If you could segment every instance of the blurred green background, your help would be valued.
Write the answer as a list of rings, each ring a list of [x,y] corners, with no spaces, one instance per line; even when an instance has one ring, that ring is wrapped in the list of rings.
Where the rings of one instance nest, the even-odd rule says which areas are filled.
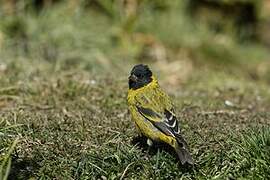
[[[270,147],[269,113],[270,103],[270,0],[105,0],[1,0],[0,5],[0,179],[17,179],[148,179],[238,179],[269,179]],[[179,167],[172,156],[161,150],[153,154],[131,143],[137,134],[128,112],[126,103],[127,85],[127,78],[132,67],[139,63],[148,64],[158,78],[161,85],[173,98],[182,129],[196,163],[196,167],[189,171]]]
[[[174,0],[170,1],[154,0],[73,0],[66,1],[56,0],[26,0],[16,1],[9,0],[1,2],[0,40],[1,52],[1,60],[3,64],[15,60],[16,64],[23,63],[42,65],[42,63],[53,65],[56,71],[62,68],[82,68],[88,71],[97,72],[101,70],[125,72],[129,70],[128,65],[136,63],[155,63],[163,73],[178,74],[178,78],[173,77],[170,81],[175,81],[173,85],[186,81],[197,68],[221,69],[230,73],[234,71],[252,78],[269,80],[269,53],[270,41],[269,32],[270,24],[269,1],[257,0],[223,0],[219,1],[203,0]]]

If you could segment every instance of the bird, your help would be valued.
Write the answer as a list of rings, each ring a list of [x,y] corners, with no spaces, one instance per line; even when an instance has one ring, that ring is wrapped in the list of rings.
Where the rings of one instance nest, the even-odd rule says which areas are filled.
[[[190,153],[187,142],[181,134],[177,118],[175,113],[174,106],[168,94],[165,93],[161,88],[157,80],[157,79],[147,65],[142,64],[138,64],[133,67],[130,73],[128,80],[128,84],[129,88],[127,97],[127,101],[130,113],[136,127],[141,135],[147,137],[147,145],[152,146],[155,142],[159,143],[159,142],[168,144],[174,149],[182,165],[186,164],[194,165],[194,162]]]

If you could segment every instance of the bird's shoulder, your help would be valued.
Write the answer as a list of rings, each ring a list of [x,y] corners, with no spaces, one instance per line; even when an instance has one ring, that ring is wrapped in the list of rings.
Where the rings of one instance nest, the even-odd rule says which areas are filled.
[[[134,96],[134,101],[135,105],[147,108],[149,108],[156,112],[163,113],[165,109],[170,110],[174,109],[173,104],[168,94],[167,94],[158,86],[156,87],[151,88],[147,88],[142,92],[135,95],[137,96]]]

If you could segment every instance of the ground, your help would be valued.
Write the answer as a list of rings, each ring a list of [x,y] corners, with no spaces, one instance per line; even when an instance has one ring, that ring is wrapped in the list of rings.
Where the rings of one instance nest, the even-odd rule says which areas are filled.
[[[84,13],[61,17],[64,24],[59,24],[58,16],[62,16],[63,7],[58,7],[49,13],[45,11],[42,15],[33,16],[26,15],[7,19],[0,25],[4,28],[0,64],[0,149],[1,157],[0,178],[5,171],[9,171],[9,179],[174,179],[234,179],[238,178],[249,179],[270,179],[270,115],[269,111],[270,103],[268,56],[267,50],[257,44],[239,45],[233,41],[225,41],[228,36],[201,37],[200,33],[193,35],[201,40],[191,39],[189,26],[181,29],[187,37],[179,37],[162,27],[150,28],[155,22],[149,16],[145,25],[139,20],[136,31],[153,32],[153,36],[122,32],[118,21],[112,23],[102,15]],[[131,67],[138,63],[147,63],[157,76],[163,89],[172,97],[183,135],[186,139],[195,162],[195,167],[184,167],[179,164],[176,157],[167,148],[159,147],[148,148],[143,145],[143,139],[136,140],[138,134],[130,117],[126,101],[128,87],[127,80]],[[147,56],[149,60],[144,59],[150,47],[166,53],[164,62],[158,58],[151,59],[151,53]],[[24,32],[11,32],[15,25]],[[5,34],[5,28],[14,35]],[[189,44],[188,39],[192,40],[194,44]],[[147,46],[143,50],[139,46]],[[165,15],[160,20],[167,19]]]

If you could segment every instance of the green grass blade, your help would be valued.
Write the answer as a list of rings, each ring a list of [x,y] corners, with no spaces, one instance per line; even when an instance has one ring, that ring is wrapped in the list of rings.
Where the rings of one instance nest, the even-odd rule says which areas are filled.
[[[8,151],[6,155],[4,156],[3,161],[1,164],[0,169],[0,179],[4,179],[5,180],[6,177],[6,180],[10,169],[11,164],[11,160],[10,156],[14,149],[15,149],[16,145],[19,141],[19,140],[18,136],[13,142]]]

